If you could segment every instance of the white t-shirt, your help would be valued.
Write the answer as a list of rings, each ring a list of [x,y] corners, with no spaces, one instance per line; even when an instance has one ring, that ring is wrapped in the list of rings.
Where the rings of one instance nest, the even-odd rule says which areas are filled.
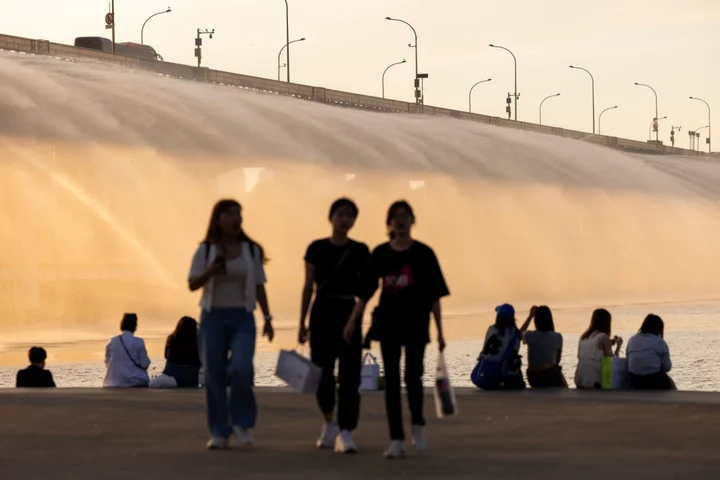
[[[143,338],[135,337],[130,331],[123,331],[120,335],[113,337],[106,347],[105,361],[107,372],[103,383],[104,387],[119,388],[126,388],[148,386],[149,380],[147,369],[150,363]]]
[[[228,259],[226,263],[226,273],[212,278],[204,285],[200,304],[203,310],[208,311],[215,307],[243,307],[251,311],[255,310],[256,298],[256,287],[267,282],[261,252],[257,246],[253,246],[252,251],[249,242],[243,242],[241,256],[235,259]],[[201,243],[193,257],[188,278],[192,278],[202,274],[218,255],[218,250],[214,244],[209,245],[209,252],[207,243]]]

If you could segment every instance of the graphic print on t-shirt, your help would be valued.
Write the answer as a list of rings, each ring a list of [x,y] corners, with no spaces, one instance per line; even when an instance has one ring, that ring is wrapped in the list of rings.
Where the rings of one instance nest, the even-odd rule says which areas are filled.
[[[383,293],[396,294],[412,286],[414,282],[412,268],[406,264],[398,270],[390,273],[383,278]]]

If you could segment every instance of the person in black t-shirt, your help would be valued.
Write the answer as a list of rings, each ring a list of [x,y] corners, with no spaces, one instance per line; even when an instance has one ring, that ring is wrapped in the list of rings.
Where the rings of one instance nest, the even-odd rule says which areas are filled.
[[[348,239],[348,232],[353,226],[359,210],[354,202],[346,198],[335,200],[330,209],[329,218],[332,225],[332,236],[311,243],[304,258],[306,275],[302,296],[299,333],[299,343],[304,344],[309,338],[312,362],[324,369],[317,395],[318,404],[325,420],[321,436],[317,443],[318,448],[333,448],[340,453],[353,453],[357,450],[350,433],[357,428],[360,406],[360,396],[359,392],[362,356],[362,340],[360,331],[355,332],[347,343],[343,339],[344,329],[356,304],[355,298],[359,292],[360,273],[369,259],[370,253],[367,245]],[[336,361],[339,362],[337,423],[333,419],[336,400],[336,383],[334,372]],[[315,297],[310,315],[309,330],[306,325],[306,319],[314,291]]]
[[[45,362],[47,354],[44,348],[38,347],[32,347],[28,354],[31,365],[25,369],[18,371],[16,379],[16,388],[52,388],[56,387],[51,372],[45,369]]]
[[[386,220],[391,240],[375,248],[363,276],[358,302],[353,312],[344,333],[347,342],[355,338],[364,307],[378,288],[378,282],[382,279],[382,289],[379,304],[373,315],[373,325],[369,334],[372,339],[380,341],[386,379],[385,401],[391,440],[390,448],[385,452],[385,458],[397,458],[404,455],[404,436],[401,402],[400,358],[403,346],[405,350],[405,380],[411,414],[413,443],[416,451],[423,452],[427,447],[423,414],[423,387],[422,382],[425,349],[430,340],[429,329],[431,311],[435,318],[438,334],[439,351],[446,349],[442,329],[440,298],[447,296],[449,292],[436,256],[431,248],[413,239],[410,234],[415,218],[411,207],[406,201],[398,201],[390,207]]]

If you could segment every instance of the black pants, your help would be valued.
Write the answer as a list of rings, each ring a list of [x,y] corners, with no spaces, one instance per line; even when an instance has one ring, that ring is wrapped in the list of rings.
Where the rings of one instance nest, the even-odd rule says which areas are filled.
[[[535,370],[527,369],[527,376],[528,382],[532,388],[536,389],[539,388],[568,388],[568,384],[563,374],[560,366],[553,367],[541,370]]]
[[[675,388],[670,378],[666,373],[661,371],[650,375],[638,375],[630,374],[631,385],[632,389],[647,390],[670,390]]]
[[[334,414],[337,399],[337,421],[340,429],[352,431],[357,428],[360,409],[360,395],[359,390],[361,379],[362,347],[359,333],[350,345],[345,342],[342,335],[342,329],[354,307],[354,301],[346,302],[326,302],[314,304],[311,316],[310,337],[311,359],[323,372],[316,396],[319,407],[323,414],[330,415]],[[338,366],[338,377],[336,382],[335,371],[336,362]]]
[[[386,383],[385,395],[386,412],[391,440],[405,440],[403,425],[401,395],[400,363],[402,348],[402,344],[398,342],[384,341],[380,343],[385,371]],[[424,426],[425,422],[423,414],[423,404],[424,396],[422,380],[424,369],[424,358],[426,343],[405,344],[405,381],[412,425]]]

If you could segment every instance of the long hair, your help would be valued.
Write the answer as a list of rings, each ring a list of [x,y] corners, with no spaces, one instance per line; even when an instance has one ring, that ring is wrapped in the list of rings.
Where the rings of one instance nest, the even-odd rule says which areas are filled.
[[[168,339],[170,342],[172,340],[176,345],[180,345],[197,348],[198,338],[198,328],[196,320],[187,316],[183,316],[178,322],[174,331],[170,335]]]
[[[601,308],[602,309],[597,309],[593,312],[590,325],[586,331],[581,335],[581,340],[584,340],[590,337],[593,332],[598,331],[606,334],[610,337],[611,333],[611,315],[609,311]]]
[[[664,334],[664,323],[662,319],[658,316],[654,314],[649,314],[645,319],[640,329],[640,333],[648,334],[652,334],[663,338]]]
[[[535,314],[534,320],[535,326],[537,331],[546,332],[554,332],[555,328],[552,313],[549,307],[543,305],[538,307]]]
[[[404,200],[400,200],[393,203],[389,208],[387,213],[386,222],[386,226],[388,230],[388,235],[391,239],[395,239],[395,234],[390,227],[392,219],[394,218],[398,210],[403,209],[407,211],[410,215],[412,217],[411,224],[414,224],[415,220],[414,212],[412,208],[408,202]]]
[[[222,237],[222,233],[220,228],[219,221],[220,217],[234,208],[242,209],[240,203],[233,199],[221,199],[213,207],[204,241],[209,244],[215,244],[219,242]],[[241,242],[248,242],[252,248],[253,245],[257,247],[263,262],[267,262],[268,260],[261,245],[250,238],[245,232],[241,225],[236,239]]]

